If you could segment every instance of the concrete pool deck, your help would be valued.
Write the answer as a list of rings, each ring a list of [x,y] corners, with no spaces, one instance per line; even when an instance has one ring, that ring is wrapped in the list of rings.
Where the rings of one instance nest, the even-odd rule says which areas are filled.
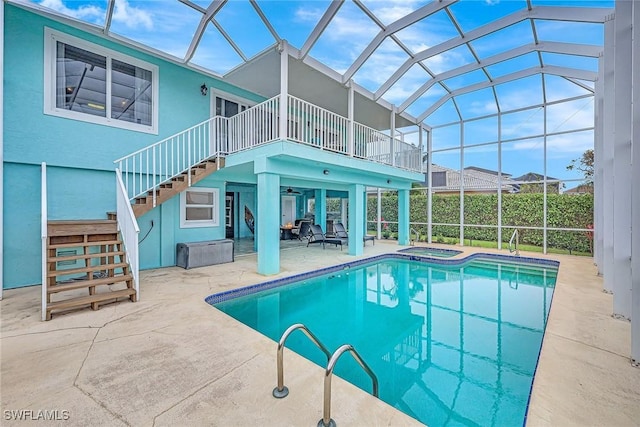
[[[40,286],[5,291],[1,303],[1,393],[2,425],[135,426],[265,425],[315,426],[322,416],[324,370],[289,351],[284,351],[285,383],[291,391],[287,399],[275,400],[270,394],[276,383],[276,343],[206,304],[204,297],[219,292],[355,259],[345,251],[317,246],[281,250],[281,274],[267,277],[256,274],[256,255],[239,256],[234,263],[188,270],[174,267],[141,272],[141,300],[135,304],[127,301],[102,306],[97,312],[86,309],[55,315],[50,322],[40,322]],[[560,260],[561,264],[527,417],[528,426],[556,425],[631,426],[640,424],[640,370],[630,365],[630,323],[611,317],[612,296],[602,292],[602,282],[590,258],[526,253],[521,255]],[[334,376],[332,384],[332,417],[340,426],[409,426],[422,424]],[[394,243],[382,241],[366,246],[364,257],[402,249]],[[59,422],[15,421],[16,416],[34,418],[45,415],[37,411],[53,411]],[[475,248],[461,248],[436,244],[432,247],[463,249],[462,257],[474,252],[499,252]]]

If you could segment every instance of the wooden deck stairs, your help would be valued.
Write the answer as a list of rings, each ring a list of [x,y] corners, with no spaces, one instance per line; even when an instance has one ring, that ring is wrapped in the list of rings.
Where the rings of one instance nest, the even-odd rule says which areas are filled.
[[[76,221],[49,221],[47,241],[47,281],[46,320],[50,320],[53,312],[57,312],[89,306],[95,311],[100,305],[126,298],[134,302],[138,299],[120,235],[117,228],[117,222],[113,220],[78,220]]]
[[[134,280],[114,213],[105,220],[74,220],[48,221],[47,240],[47,282],[45,319],[50,321],[52,314],[73,309],[89,307],[96,311],[100,305],[126,298],[135,303],[137,298]],[[191,183],[187,171],[161,184],[144,196],[138,197],[132,203],[134,215],[140,217],[154,208],[152,192],[156,192],[156,206],[168,200],[224,166],[224,158],[210,158],[190,168]]]
[[[188,170],[181,174],[161,184],[154,190],[148,191],[147,195],[137,197],[132,204],[133,211],[136,218],[138,218],[154,208],[153,201],[153,191],[156,191],[156,207],[185,190],[189,187]],[[191,186],[208,176],[212,173],[224,167],[224,158],[221,157],[217,158],[213,157],[198,164],[191,168]]]

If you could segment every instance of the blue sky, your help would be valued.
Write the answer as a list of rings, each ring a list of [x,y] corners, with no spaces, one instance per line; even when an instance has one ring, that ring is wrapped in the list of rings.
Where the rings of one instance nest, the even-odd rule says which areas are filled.
[[[116,0],[111,31],[180,58],[184,57],[202,14],[176,0]],[[381,29],[354,2],[346,1],[312,49],[309,55],[343,74]],[[280,37],[300,49],[331,2],[324,0],[300,1],[258,0],[258,4]],[[274,44],[275,40],[247,0],[230,0],[216,15],[215,20],[234,41],[245,56],[249,58]],[[477,62],[466,44],[423,61],[425,68],[415,63],[382,97],[398,106],[430,77],[426,69],[436,74]],[[463,31],[468,32],[509,14],[527,8],[526,0],[464,0],[451,6],[449,10]],[[388,37],[355,74],[353,80],[375,93],[410,56],[394,41]],[[440,11],[396,33],[396,39],[414,54],[459,35],[446,11]],[[562,179],[580,178],[580,174],[566,172],[566,165],[593,145],[592,131],[548,137],[547,174]],[[496,113],[497,109],[492,89],[487,89],[457,97],[455,105],[451,100],[425,119],[425,123],[436,126],[458,121],[458,111],[465,120]],[[228,43],[217,28],[210,23],[191,62],[223,75],[243,60]],[[603,43],[602,25],[535,20],[537,40],[599,45]],[[544,64],[597,71],[597,60],[570,55],[530,53],[486,68],[494,79],[522,69],[540,65],[540,57]],[[524,21],[469,43],[480,60],[534,41],[531,22]],[[530,171],[542,173],[542,142],[537,138],[503,144],[503,170],[516,176]],[[588,98],[548,107],[548,129],[550,133],[593,126],[593,98]],[[536,76],[496,86],[496,92],[502,111],[542,102],[542,76]],[[107,0],[41,0],[36,3],[82,20],[100,25],[104,23]],[[431,2],[408,0],[362,0],[363,4],[384,26]],[[519,138],[540,134],[540,108],[503,117],[502,139]],[[587,94],[587,90],[561,77],[545,75],[545,88],[548,101]],[[468,123],[464,130],[466,144],[477,144],[496,139],[495,118]],[[498,168],[494,146],[465,149],[465,166],[473,165],[493,169]],[[448,92],[437,83],[405,111],[417,117]],[[459,145],[459,125],[434,130],[434,150]],[[444,80],[447,89],[455,90],[486,80],[486,74],[481,70]],[[532,0],[533,5],[565,6],[613,7],[613,1],[550,1]],[[458,150],[434,154],[434,161],[453,168],[460,167],[460,154]],[[196,5],[206,9],[211,1],[193,0]],[[580,82],[592,87],[591,82]]]

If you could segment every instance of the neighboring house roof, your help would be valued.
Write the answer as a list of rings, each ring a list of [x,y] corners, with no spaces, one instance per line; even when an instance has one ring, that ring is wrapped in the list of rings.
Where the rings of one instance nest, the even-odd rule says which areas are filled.
[[[474,171],[481,172],[487,174],[491,174],[496,176],[498,175],[498,171],[491,170],[474,166],[470,166],[465,168],[465,171]],[[510,174],[503,172],[502,174],[503,178],[506,177],[511,177],[511,174]]]
[[[480,168],[470,167],[465,169],[462,174],[459,171],[443,167],[439,165],[433,164],[431,169],[433,182],[433,190],[437,192],[455,191],[459,191],[462,180],[465,190],[480,192],[496,192],[499,184],[497,172],[487,170]],[[516,191],[516,186],[512,184],[508,174],[502,174],[502,192],[512,192]]]
[[[592,194],[593,192],[593,185],[586,184],[582,184],[575,187],[568,189],[564,191],[564,194]]]
[[[519,177],[511,178],[514,181],[530,182],[533,181],[543,181],[544,179],[544,175],[532,172],[529,172]],[[553,177],[547,176],[547,180],[550,181],[559,181],[559,179]]]

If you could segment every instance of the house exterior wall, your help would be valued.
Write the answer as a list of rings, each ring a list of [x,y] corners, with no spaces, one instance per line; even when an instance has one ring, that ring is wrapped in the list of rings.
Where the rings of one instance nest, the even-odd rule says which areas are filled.
[[[115,160],[209,118],[210,98],[200,94],[200,86],[204,83],[213,88],[258,102],[263,98],[206,75],[88,32],[7,3],[4,15],[4,96],[3,100],[4,122],[3,134],[4,144],[3,263],[3,288],[12,288],[40,283],[40,163],[46,161],[48,168],[49,219],[105,219],[107,211],[115,211]],[[45,28],[67,34],[157,66],[159,79],[158,104],[158,134],[146,133],[58,117],[44,114],[45,45],[44,40]],[[179,195],[139,219],[142,239],[154,220],[154,228],[140,246],[141,269],[175,265],[175,243],[224,237],[224,224],[210,229],[180,229],[179,224]],[[211,177],[197,184],[201,186],[220,188],[220,218],[224,218],[224,184]]]

